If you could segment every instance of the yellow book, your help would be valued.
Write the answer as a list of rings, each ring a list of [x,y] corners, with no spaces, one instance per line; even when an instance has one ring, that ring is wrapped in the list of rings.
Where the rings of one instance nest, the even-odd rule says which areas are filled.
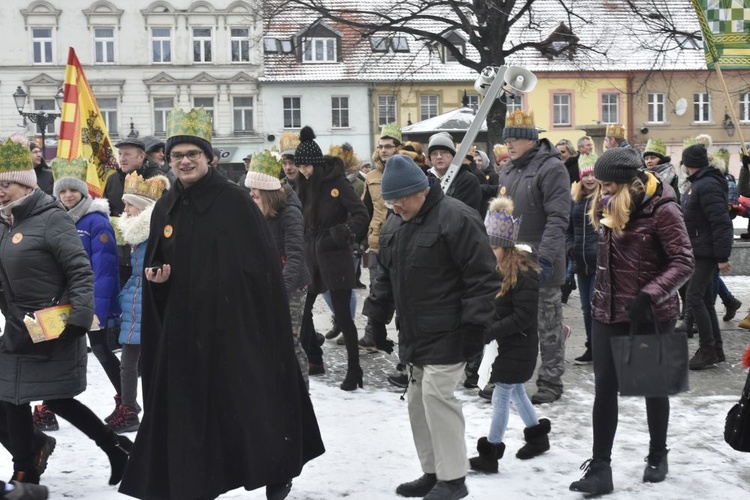
[[[24,318],[24,322],[31,338],[34,343],[42,342],[58,338],[64,329],[71,310],[71,305],[58,305],[40,310],[34,312],[34,317],[28,315]]]

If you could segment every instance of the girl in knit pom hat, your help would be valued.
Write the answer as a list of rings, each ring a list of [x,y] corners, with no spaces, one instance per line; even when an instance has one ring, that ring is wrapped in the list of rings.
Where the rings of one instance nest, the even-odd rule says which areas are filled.
[[[335,317],[344,334],[348,360],[347,375],[339,388],[350,391],[362,386],[362,370],[359,363],[358,333],[353,320],[354,314],[350,307],[356,280],[351,245],[364,237],[369,218],[366,209],[345,177],[343,161],[339,157],[323,156],[320,148],[314,140],[315,135],[312,129],[306,126],[300,132],[300,143],[295,153],[295,160],[306,180],[301,186],[300,193],[305,223],[305,248],[308,264],[312,272],[312,285],[308,291],[305,312],[311,311],[317,295],[329,290]],[[322,363],[321,354],[312,352],[319,359],[314,359],[309,349],[310,363]],[[316,343],[306,340],[308,348]]]
[[[550,423],[548,419],[539,419],[523,385],[532,377],[536,363],[538,351],[537,315],[539,295],[538,267],[527,246],[515,246],[522,218],[512,217],[513,203],[510,198],[500,197],[491,201],[485,220],[485,224],[490,243],[497,259],[497,270],[503,281],[495,299],[496,312],[488,333],[487,342],[497,341],[498,353],[492,365],[490,382],[495,384],[492,395],[493,415],[489,433],[478,440],[477,449],[479,456],[470,459],[470,465],[473,470],[490,473],[498,472],[498,460],[503,456],[505,449],[503,440],[509,417],[509,404],[513,402],[525,425],[524,434],[526,443],[516,454],[517,458],[530,459],[549,450]]]
[[[595,163],[594,174],[601,184],[591,204],[590,215],[593,224],[599,231],[596,275],[592,308],[592,348],[595,384],[595,396],[593,414],[593,442],[592,459],[585,463],[583,478],[570,484],[570,490],[593,495],[605,494],[613,491],[611,455],[618,419],[618,383],[611,343],[612,337],[628,335],[632,327],[642,334],[653,333],[672,334],[679,311],[678,289],[692,274],[694,263],[690,242],[680,208],[670,189],[666,189],[653,173],[641,171],[642,161],[639,154],[631,148],[616,148],[604,152]],[[669,397],[646,397],[646,408],[650,440],[643,482],[662,482],[668,473],[667,455],[667,433],[669,421]]]

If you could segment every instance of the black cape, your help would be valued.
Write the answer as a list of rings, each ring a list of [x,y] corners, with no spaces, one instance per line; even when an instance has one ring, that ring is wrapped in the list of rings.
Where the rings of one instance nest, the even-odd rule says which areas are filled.
[[[146,267],[170,263],[172,275],[164,285],[144,281],[142,336],[144,415],[120,489],[121,493],[147,500],[212,498],[241,486],[251,489],[297,477],[305,463],[325,452],[318,427],[293,349],[290,318],[280,263],[268,226],[249,194],[210,168],[207,175],[187,190],[178,182],[155,204],[145,260]]]

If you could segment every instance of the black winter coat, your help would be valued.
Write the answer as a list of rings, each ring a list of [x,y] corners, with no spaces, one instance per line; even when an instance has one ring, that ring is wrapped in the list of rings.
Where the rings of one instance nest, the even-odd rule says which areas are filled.
[[[38,166],[34,167],[35,172],[37,179],[37,184],[40,189],[45,193],[51,196],[53,195],[54,179],[53,173],[42,158],[42,163]]]
[[[291,186],[285,185],[285,190],[287,194],[287,205],[275,216],[266,219],[274,239],[276,248],[281,257],[283,268],[283,275],[287,297],[293,292],[310,284],[311,278],[305,256],[304,245],[304,222],[301,210],[301,202]]]
[[[539,290],[538,275],[534,270],[519,273],[515,286],[503,296],[495,298],[495,314],[490,330],[490,337],[498,341],[498,354],[492,366],[490,382],[494,383],[517,384],[527,382],[532,377],[538,354],[538,306]]]
[[[350,290],[355,288],[356,281],[352,249],[352,244],[362,240],[366,235],[369,219],[367,211],[362,201],[355,193],[342,168],[327,170],[323,167],[316,167],[313,175],[321,177],[307,179],[300,185],[300,198],[302,202],[305,225],[305,250],[315,293],[322,293],[328,290]]]
[[[228,490],[243,487],[253,489],[297,476],[306,462],[324,452],[315,416],[294,352],[289,311],[285,294],[280,260],[264,218],[246,190],[236,186],[210,167],[206,176],[186,190],[179,181],[154,205],[144,265],[171,264],[171,275],[163,285],[144,281],[142,336],[144,415],[120,489],[123,494],[150,500],[214,498]]]
[[[574,203],[571,215],[571,225],[573,232],[573,255],[576,266],[576,271],[590,276],[594,276],[596,272],[596,264],[598,240],[599,235],[591,222],[589,215],[590,206],[593,201],[593,197],[584,197],[580,202]]]
[[[482,191],[481,186],[476,176],[469,170],[470,166],[466,165],[462,165],[446,194],[451,197],[463,202],[468,206],[474,209],[480,214],[482,205]]]
[[[728,261],[731,251],[733,239],[733,225],[728,210],[728,191],[727,182],[723,174],[717,169],[713,167],[707,167],[699,170],[689,177],[690,189],[682,196],[681,201],[685,222],[693,249],[694,257],[699,258],[709,258],[716,259],[720,262]]]
[[[580,181],[580,175],[578,163],[579,157],[577,156],[570,156],[564,163],[566,169],[568,173],[570,181],[571,187],[573,183]]]
[[[433,181],[423,207],[413,219],[405,222],[400,216],[392,214],[388,218],[381,234],[378,258],[382,266],[364,306],[363,315],[388,325],[395,309],[399,334],[399,353],[401,362],[419,365],[460,363],[467,360],[465,344],[476,342],[469,335],[478,332],[482,337],[494,314],[493,298],[500,286],[499,277],[494,270],[496,261],[488,241],[483,224],[476,212],[457,200],[443,194],[438,182]]]
[[[81,393],[86,389],[86,338],[57,339],[33,344],[23,321],[26,314],[57,304],[69,304],[73,306],[67,323],[87,329],[91,327],[94,314],[93,274],[89,259],[73,222],[58,201],[37,188],[19,205],[12,209],[14,224],[11,228],[4,219],[0,219],[0,279],[8,306],[0,344],[0,399],[16,405],[37,400],[69,398]]]

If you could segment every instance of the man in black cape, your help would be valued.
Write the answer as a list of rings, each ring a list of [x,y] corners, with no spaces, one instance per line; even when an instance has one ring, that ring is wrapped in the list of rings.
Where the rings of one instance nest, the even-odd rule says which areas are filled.
[[[165,152],[178,182],[155,204],[146,251],[142,323],[144,415],[119,492],[138,498],[152,500],[206,500],[241,486],[249,490],[265,486],[268,499],[284,499],[305,463],[325,452],[316,420],[295,356],[280,259],[262,214],[245,190],[230,182],[208,165],[212,157],[210,116],[203,110],[174,110],[170,117]]]

